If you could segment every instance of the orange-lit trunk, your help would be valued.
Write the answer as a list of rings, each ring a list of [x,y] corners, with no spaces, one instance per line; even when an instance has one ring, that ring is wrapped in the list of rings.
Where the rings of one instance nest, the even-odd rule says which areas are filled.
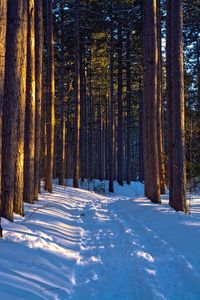
[[[53,25],[52,4],[52,0],[46,0],[47,20],[47,75],[47,86],[46,109],[46,138],[47,150],[45,170],[45,188],[48,192],[52,192],[53,165],[54,161],[54,133],[55,121],[54,102],[55,92],[54,69],[54,53],[53,30]]]
[[[42,85],[43,79],[42,81],[43,69],[43,0],[36,0],[35,3],[35,67],[36,89],[36,100],[35,123],[35,151],[34,174],[34,197],[36,201],[38,198],[38,194],[40,190],[41,168],[41,135],[42,135],[41,131],[42,127],[41,123],[42,113],[42,91],[43,87]]]
[[[34,166],[35,144],[35,13],[34,0],[28,0],[28,21],[27,44],[27,78],[26,101],[25,124],[25,137],[24,158],[24,202],[33,203],[34,201]]]
[[[16,156],[15,175],[14,198],[14,212],[18,214],[23,215],[24,214],[23,203],[24,179],[24,134],[25,118],[26,96],[26,86],[27,52],[27,10],[25,7],[24,12],[24,23],[22,27],[22,31],[23,41],[22,39],[23,47],[22,45],[23,52],[21,55],[22,68],[21,69],[21,75],[22,91],[23,91],[19,100],[18,114],[17,131],[17,143]]]
[[[65,60],[64,57],[65,53],[64,52],[64,2],[61,2],[61,62],[60,79],[61,93],[60,97],[61,113],[61,117],[60,124],[61,124],[60,128],[61,132],[61,136],[60,155],[59,160],[60,164],[59,169],[59,183],[60,185],[64,185],[65,172],[66,168],[66,161],[65,157],[66,153],[65,149],[66,145],[65,146],[66,140],[66,110],[65,106],[66,106],[65,100],[64,83]]]
[[[3,116],[2,123],[2,195],[2,216],[12,221],[13,219],[14,195],[14,188],[16,164],[16,149],[18,149],[17,134],[18,112],[19,108],[25,97],[26,75],[26,37],[27,15],[27,0],[14,1],[10,0],[8,2],[6,42],[5,80],[4,89]]]
[[[6,35],[7,15],[7,0],[4,0],[0,1],[0,42],[1,40],[0,49],[0,211],[1,211],[1,165],[2,147],[2,114],[3,102],[4,86],[5,66],[5,59],[6,39]],[[0,225],[0,238],[2,235],[2,230]],[[0,216],[1,216],[1,212],[0,212]]]

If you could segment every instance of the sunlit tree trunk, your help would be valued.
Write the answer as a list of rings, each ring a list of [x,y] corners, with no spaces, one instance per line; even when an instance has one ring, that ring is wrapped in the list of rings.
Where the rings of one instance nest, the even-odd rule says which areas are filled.
[[[46,129],[46,92],[44,89],[44,87],[45,83],[43,79],[43,84],[42,101],[42,109],[41,126],[41,178],[45,180],[45,174],[46,170],[45,168],[46,164],[47,152],[47,146]],[[45,59],[43,62],[44,65],[43,70],[43,78],[44,76],[44,70],[46,66],[45,63]]]
[[[65,150],[66,136],[66,110],[65,105],[66,105],[65,101],[65,97],[64,84],[65,59],[64,54],[65,56],[64,49],[64,3],[62,0],[61,5],[61,64],[60,69],[60,85],[61,89],[60,94],[61,116],[61,128],[60,126],[61,134],[61,140],[59,162],[60,160],[59,171],[59,184],[63,186],[64,182],[66,166],[65,154],[66,154]]]
[[[1,215],[1,167],[2,147],[2,114],[3,104],[4,86],[5,66],[5,60],[6,40],[6,35],[7,15],[7,0],[0,0],[0,217]],[[0,225],[0,238],[2,235],[2,230]]]
[[[54,137],[55,117],[55,113],[54,102],[55,92],[54,69],[54,52],[53,29],[53,19],[52,4],[52,0],[46,0],[47,23],[47,33],[46,31],[47,39],[47,85],[46,108],[46,132],[47,146],[47,150],[45,170],[45,190],[52,192],[53,165],[54,161]]]
[[[27,47],[27,80],[26,101],[25,124],[25,144],[24,153],[25,151],[24,158],[24,202],[33,203],[34,201],[34,166],[35,144],[35,13],[34,0],[28,0],[28,24]]]
[[[23,47],[23,52],[20,59],[22,64],[21,74],[26,74],[22,76],[22,94],[19,99],[18,110],[17,133],[17,139],[16,160],[15,172],[14,199],[14,212],[23,216],[24,212],[23,203],[24,181],[24,133],[25,119],[26,97],[26,82],[27,60],[27,25],[25,22],[22,27],[22,31],[23,41],[22,39]],[[27,12],[28,11],[24,10],[24,21],[28,22],[27,21]]]
[[[38,200],[38,194],[40,190],[41,168],[41,141],[42,131],[41,133],[42,125],[41,121],[42,115],[42,101],[43,91],[42,93],[43,85],[43,29],[43,0],[36,0],[35,3],[35,67],[36,89],[36,101],[35,124],[35,151],[34,174],[34,198]]]
[[[13,2],[13,0],[8,0],[7,26],[6,41],[6,50],[5,77],[3,109],[2,130],[2,207],[2,216],[12,221],[13,217],[14,191],[15,172],[16,160],[16,150],[18,145],[17,140],[17,127],[19,103],[24,100],[25,95],[26,71],[26,39],[27,9],[27,0],[18,0]]]

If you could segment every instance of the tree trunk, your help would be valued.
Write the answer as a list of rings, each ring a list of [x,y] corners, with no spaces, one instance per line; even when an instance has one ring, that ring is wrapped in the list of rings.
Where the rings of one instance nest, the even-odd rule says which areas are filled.
[[[145,23],[146,23],[144,35],[145,43],[145,57],[145,72],[144,95],[145,99],[144,106],[147,105],[146,113],[143,118],[146,118],[144,126],[144,131],[147,131],[148,138],[145,141],[145,145],[146,150],[145,155],[148,155],[147,161],[145,173],[146,173],[147,187],[147,196],[151,201],[156,203],[160,203],[160,193],[159,170],[159,160],[158,156],[157,135],[157,77],[158,55],[157,32],[156,2],[156,0],[146,0],[145,3],[146,14],[145,19],[146,17]]]
[[[186,178],[185,155],[185,118],[184,87],[184,79],[183,56],[183,48],[182,25],[183,19],[182,4],[182,0],[176,0],[171,5],[171,34],[172,39],[171,50],[173,55],[171,55],[172,87],[172,135],[173,157],[173,187],[171,192],[172,194],[170,204],[175,210],[180,211],[185,211],[186,207]]]
[[[35,15],[34,13],[35,9],[34,4],[34,0],[28,0],[28,24],[27,47],[27,79],[26,102],[25,127],[25,144],[24,153],[25,151],[24,160],[24,202],[33,203],[34,201],[34,166],[35,144]]]
[[[85,84],[85,53],[84,45],[81,50],[80,65],[80,161],[81,169],[80,173],[81,181],[85,182],[84,181],[84,180],[86,173],[85,171],[86,165],[85,155],[86,151],[86,103]]]
[[[108,119],[109,113],[109,92],[107,89],[106,93],[106,97],[105,120],[105,179],[108,180],[109,178],[109,117]]]
[[[163,132],[163,100],[162,102],[163,93],[162,86],[163,88],[162,81],[162,60],[161,39],[161,18],[160,13],[161,15],[160,6],[160,0],[157,0],[157,26],[158,58],[158,66],[157,87],[157,126],[158,136],[157,140],[158,148],[159,164],[160,184],[160,190],[161,194],[165,194],[166,187],[165,172],[165,164],[164,153]]]
[[[169,196],[169,202],[173,201],[172,200],[173,180],[173,153],[172,132],[172,76],[172,72],[171,57],[172,55],[171,50],[172,52],[171,45],[172,35],[171,20],[172,16],[171,15],[171,1],[169,0],[167,2],[167,30],[166,51],[166,87],[167,107],[167,111],[168,131],[168,163],[167,161],[168,176]]]
[[[109,192],[114,192],[113,182],[114,178],[114,85],[113,78],[114,60],[113,62],[114,47],[113,42],[114,44],[114,37],[113,20],[111,15],[111,19],[110,38],[110,100],[110,111],[109,134]],[[112,15],[112,10],[111,13]]]
[[[83,80],[83,96],[84,104],[83,102],[84,112],[84,144],[85,142],[84,151],[84,158],[83,156],[84,164],[84,168],[83,173],[84,171],[84,177],[87,178],[88,178],[88,167],[87,169],[88,161],[88,122],[87,124],[88,116],[87,98],[87,86],[86,75],[87,77],[86,70],[86,66],[85,68],[86,61],[86,57],[85,48],[84,51],[84,63]]]
[[[73,180],[73,186],[74,188],[78,188],[79,173],[80,165],[80,43],[79,22],[79,12],[80,0],[76,0],[75,3],[75,77],[74,81],[75,99],[75,120],[74,141],[74,153],[73,157],[74,161]]]
[[[17,128],[19,103],[25,98],[26,74],[26,35],[27,13],[27,0],[15,0],[17,1],[8,0],[7,26],[6,41],[6,52],[5,75],[4,96],[3,109],[2,132],[2,210],[2,216],[12,221],[13,217],[14,192],[15,170],[16,163],[17,135]]]
[[[127,184],[130,184],[131,182],[130,169],[130,155],[131,157],[130,148],[130,125],[131,120],[130,116],[131,108],[131,70],[130,65],[131,67],[130,39],[130,31],[127,32],[126,41],[126,100],[127,118],[126,145],[126,180]]]
[[[143,156],[144,152],[143,147],[143,107],[142,90],[142,80],[140,77],[140,93],[141,91],[139,102],[139,132],[138,130],[139,138],[138,136],[139,142],[139,180],[142,184],[144,181],[144,161]]]
[[[41,121],[42,116],[42,112],[43,80],[43,37],[43,0],[36,0],[35,3],[35,67],[36,89],[36,101],[35,124],[35,151],[34,174],[34,197],[36,201],[38,198],[38,194],[40,191],[41,168],[41,152],[42,120]]]
[[[123,176],[124,161],[123,140],[123,111],[122,96],[123,80],[122,76],[123,76],[122,53],[122,29],[120,23],[118,26],[118,118],[117,139],[117,145],[118,143],[117,152],[117,179],[119,185],[123,186]]]
[[[1,167],[2,147],[2,113],[3,105],[4,87],[5,65],[5,60],[6,40],[6,35],[7,15],[7,0],[0,0],[0,217],[1,215]],[[2,237],[2,229],[0,225],[0,237]]]
[[[46,31],[47,39],[47,86],[46,109],[46,129],[47,147],[47,151],[45,171],[45,190],[52,193],[53,163],[54,165],[54,133],[55,121],[54,102],[55,92],[54,69],[54,52],[53,29],[53,23],[52,4],[52,0],[46,0],[47,20],[47,33]]]
[[[148,115],[147,111],[148,103],[147,99],[148,95],[148,84],[149,70],[147,66],[148,52],[149,54],[148,31],[149,30],[148,23],[148,13],[147,9],[146,0],[143,0],[143,64],[144,72],[143,93],[143,106],[142,104],[143,111],[143,115],[142,113],[143,119],[143,156],[144,176],[144,187],[145,191],[144,192],[146,197],[148,197],[149,187],[149,180],[148,171],[149,167],[148,152],[148,138],[149,140],[148,131],[148,123],[147,121]]]
[[[99,109],[98,113],[99,111],[98,122],[98,130],[99,134],[98,135],[98,140],[99,144],[98,142],[99,150],[98,148],[99,153],[98,158],[99,164],[99,168],[98,172],[100,181],[104,180],[103,179],[103,159],[102,142],[102,109],[101,98],[101,94],[99,90]]]
[[[88,162],[89,162],[88,171],[90,182],[93,178],[93,141],[93,110],[94,104],[93,106],[92,88],[92,49],[90,46],[90,50],[89,73],[89,107],[90,117],[89,134],[89,147],[88,155],[89,153]]]
[[[26,97],[26,77],[24,77],[23,88],[23,92],[19,100],[18,105],[18,110],[17,133],[17,140],[16,159],[15,172],[14,195],[14,212],[18,214],[23,215],[24,213],[23,201],[24,185],[24,133],[25,119]],[[24,24],[22,31],[23,40],[22,40],[24,51],[22,54],[21,58],[22,66],[22,73],[26,74],[27,70],[27,26],[28,25]],[[27,23],[27,12],[28,11],[24,12],[24,18]]]
[[[65,152],[66,134],[66,118],[65,99],[64,83],[65,63],[65,59],[64,54],[65,56],[64,49],[64,3],[62,0],[61,5],[61,62],[60,79],[60,83],[61,89],[60,94],[61,116],[61,129],[60,127],[61,133],[61,145],[59,161],[60,161],[59,174],[59,183],[60,185],[64,185],[65,172],[66,168]]]

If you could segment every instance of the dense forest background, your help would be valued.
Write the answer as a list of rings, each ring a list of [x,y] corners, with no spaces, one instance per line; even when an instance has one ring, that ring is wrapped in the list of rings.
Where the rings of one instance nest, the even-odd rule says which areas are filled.
[[[81,1],[79,10],[80,34],[81,82],[81,144],[80,148],[81,156],[81,173],[83,178],[97,178],[108,179],[108,142],[109,136],[106,131],[108,126],[110,75],[110,36],[111,8],[113,21],[113,81],[114,105],[115,153],[117,146],[117,128],[123,126],[123,146],[124,152],[122,159],[124,163],[123,172],[123,180],[144,180],[142,157],[142,119],[143,85],[143,38],[142,1],[114,1],[111,7],[111,1]],[[188,188],[193,191],[199,181],[200,169],[200,160],[198,148],[199,142],[200,118],[199,120],[200,103],[199,34],[200,4],[198,0],[188,4],[188,0],[183,3],[184,66],[186,113],[186,150],[187,166]],[[58,151],[55,163],[59,164],[59,157],[61,134],[61,110],[63,98],[60,87],[64,84],[64,106],[67,125],[67,153],[66,157],[67,177],[73,177],[73,149],[75,108],[73,96],[74,60],[74,17],[75,9],[73,1],[63,1],[63,7],[60,1],[54,1],[55,45],[56,103],[56,135]],[[162,58],[162,84],[163,122],[164,148],[167,155],[167,111],[166,88],[166,2],[162,0],[160,12],[161,16]],[[122,94],[122,120],[119,120],[118,93],[118,85],[121,84]],[[115,180],[117,177],[117,160],[115,160],[114,168]],[[121,36],[119,36],[119,27],[121,31]],[[59,167],[55,171],[58,175]],[[121,75],[121,82],[118,81]]]
[[[197,189],[200,179],[200,31],[200,1],[196,0],[191,2],[178,0],[174,2],[153,0],[149,1],[127,0],[113,1],[56,0],[38,1],[30,0],[0,1],[1,75],[0,81],[2,146],[1,191],[2,216],[13,221],[13,212],[23,215],[23,202],[33,203],[37,199],[42,178],[45,190],[52,192],[52,180],[57,177],[60,185],[67,184],[67,179],[73,178],[73,187],[85,186],[88,182],[88,189],[94,183],[93,179],[100,179],[103,188],[103,180],[109,180],[109,191],[113,193],[113,183],[115,179],[121,185],[135,181],[145,182],[145,195],[154,202],[160,203],[160,196],[169,186],[169,202],[174,209],[186,211],[186,189],[191,192]]]

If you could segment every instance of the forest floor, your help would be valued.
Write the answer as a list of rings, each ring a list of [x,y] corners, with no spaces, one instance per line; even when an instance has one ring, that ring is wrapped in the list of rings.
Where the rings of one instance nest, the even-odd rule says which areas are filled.
[[[54,194],[42,193],[38,202],[34,205],[25,205],[26,214],[24,218],[15,215],[15,224],[13,224],[3,219],[4,239],[0,240],[0,299],[13,300],[33,299],[112,300],[150,300],[154,299],[185,300],[200,299],[200,197],[191,197],[192,208],[190,214],[177,213],[168,207],[165,198],[162,205],[155,205],[143,197],[143,185],[134,182],[130,186],[120,187],[116,185],[116,192],[112,195],[107,194],[101,195],[81,189],[76,190],[70,187],[61,187],[54,185]]]

